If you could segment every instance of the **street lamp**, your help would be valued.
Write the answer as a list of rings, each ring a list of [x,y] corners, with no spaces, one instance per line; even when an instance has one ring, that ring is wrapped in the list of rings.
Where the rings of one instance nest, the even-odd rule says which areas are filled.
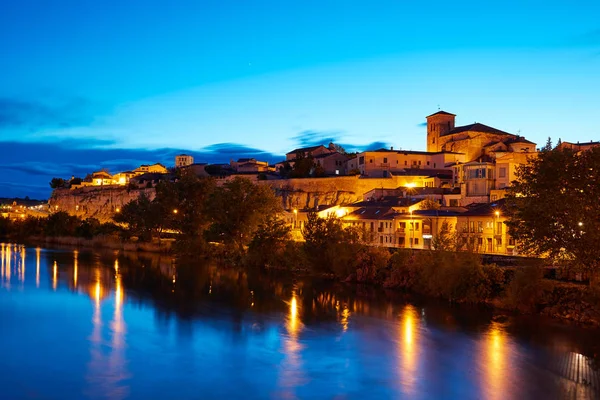
[[[175,208],[173,211],[173,214],[177,214],[178,212],[177,208],[176,210]]]
[[[298,218],[297,220],[298,211],[295,207],[293,210],[293,212],[295,216],[294,225],[294,229],[298,229]]]
[[[414,236],[414,228],[413,215],[413,211],[411,210],[409,210],[410,216],[411,238],[410,245],[411,249],[413,248]]]

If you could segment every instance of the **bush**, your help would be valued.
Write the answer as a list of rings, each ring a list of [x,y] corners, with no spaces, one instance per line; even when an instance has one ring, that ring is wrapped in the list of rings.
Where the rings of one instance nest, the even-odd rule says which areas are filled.
[[[373,283],[383,281],[381,276],[383,272],[388,266],[390,259],[390,253],[388,249],[380,247],[370,247],[364,246],[359,249],[355,259],[356,281],[363,283]]]
[[[471,253],[461,253],[437,251],[424,251],[411,253],[407,251],[398,251],[392,257],[390,262],[391,272],[384,286],[407,289],[417,292],[458,302],[476,303],[489,301],[501,291],[504,280],[504,273],[500,268],[494,265],[483,265],[479,256]]]
[[[523,312],[533,312],[539,304],[543,303],[547,293],[551,290],[551,284],[543,279],[543,269],[538,266],[528,266],[516,271],[514,277],[506,288],[505,305]]]

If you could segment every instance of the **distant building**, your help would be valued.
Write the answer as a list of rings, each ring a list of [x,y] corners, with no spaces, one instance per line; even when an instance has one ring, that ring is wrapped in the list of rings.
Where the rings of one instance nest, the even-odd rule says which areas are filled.
[[[133,172],[137,174],[146,173],[152,173],[165,174],[168,172],[166,167],[160,163],[154,163],[156,164],[148,165],[142,165],[134,170]]]
[[[299,157],[306,157],[310,156],[315,157],[323,154],[327,154],[335,152],[335,147],[333,143],[330,143],[328,147],[321,145],[295,149],[290,152],[286,153],[286,161],[290,161],[294,160]]]
[[[254,158],[242,158],[235,161],[231,160],[230,163],[231,168],[236,172],[241,173],[253,173],[270,172],[269,163],[265,161],[259,161]]]
[[[178,168],[185,167],[194,164],[194,160],[193,156],[185,154],[180,154],[175,157],[175,167]]]
[[[565,142],[560,143],[556,148],[560,150],[567,149],[573,150],[573,151],[577,152],[586,151],[591,149],[595,147],[600,147],[600,141],[592,141],[588,142],[584,142],[580,143],[580,142],[575,143]]]

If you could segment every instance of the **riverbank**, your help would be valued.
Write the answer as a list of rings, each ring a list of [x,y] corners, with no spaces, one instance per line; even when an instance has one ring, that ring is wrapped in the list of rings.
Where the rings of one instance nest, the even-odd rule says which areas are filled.
[[[167,255],[171,254],[173,241],[172,239],[157,240],[150,242],[124,241],[117,237],[113,236],[99,236],[89,239],[79,237],[61,236],[52,237],[50,236],[33,236],[28,238],[24,242],[31,245],[55,245],[78,248],[79,249],[102,249],[119,250],[131,252],[141,252],[158,253]]]

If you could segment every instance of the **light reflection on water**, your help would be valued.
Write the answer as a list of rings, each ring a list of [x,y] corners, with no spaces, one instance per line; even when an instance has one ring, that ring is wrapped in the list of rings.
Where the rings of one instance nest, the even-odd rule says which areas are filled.
[[[0,262],[0,341],[8,349],[0,360],[0,369],[10,373],[0,376],[0,398],[23,398],[28,393],[56,393],[61,398],[238,398],[486,398],[591,398],[596,388],[578,381],[576,368],[586,368],[587,358],[580,353],[596,350],[586,339],[598,333],[569,328],[563,330],[532,323],[524,331],[516,322],[496,323],[485,314],[435,305],[420,305],[401,299],[359,297],[346,287],[316,286],[308,282],[290,282],[261,275],[210,266],[176,267],[170,259],[125,257],[115,253],[67,252],[0,244]],[[588,366],[584,375],[591,381],[595,375]],[[10,286],[18,281],[18,291]],[[163,395],[168,381],[168,397]]]

